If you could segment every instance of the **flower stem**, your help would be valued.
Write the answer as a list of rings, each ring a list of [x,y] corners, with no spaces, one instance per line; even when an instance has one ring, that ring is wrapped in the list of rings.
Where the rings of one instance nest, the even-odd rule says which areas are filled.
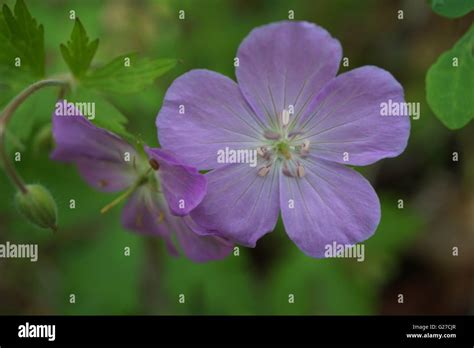
[[[114,207],[130,196],[135,190],[136,189],[136,185],[133,185],[130,187],[119,196],[111,202],[105,206],[100,210],[101,214],[103,214],[107,213],[110,209]]]
[[[16,170],[6,151],[5,140],[6,129],[9,122],[20,105],[35,92],[45,87],[52,86],[62,86],[62,92],[71,83],[66,79],[44,79],[36,82],[30,85],[21,92],[8,104],[0,115],[0,160],[3,165],[5,173],[7,174],[18,189],[24,194],[28,192],[25,184],[23,180]]]
[[[119,196],[111,202],[102,208],[100,211],[102,214],[107,213],[110,209],[114,207],[130,196],[137,188],[147,182],[147,178],[148,174],[152,171],[152,168],[150,168],[138,178],[138,180]]]

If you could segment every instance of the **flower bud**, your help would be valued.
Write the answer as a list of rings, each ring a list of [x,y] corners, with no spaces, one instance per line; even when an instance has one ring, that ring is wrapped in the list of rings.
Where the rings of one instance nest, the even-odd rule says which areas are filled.
[[[17,192],[15,199],[15,204],[20,213],[29,221],[35,225],[42,228],[49,228],[56,232],[57,228],[57,206],[50,192],[44,186],[35,184],[33,185],[26,185],[27,193]]]

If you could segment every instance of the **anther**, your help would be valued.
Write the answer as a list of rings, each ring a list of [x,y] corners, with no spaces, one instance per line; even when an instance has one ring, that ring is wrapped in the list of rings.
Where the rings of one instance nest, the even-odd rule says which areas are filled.
[[[164,212],[159,211],[158,214],[157,218],[157,222],[160,223],[164,221],[165,217],[163,213]]]
[[[257,153],[258,155],[266,160],[269,160],[271,158],[271,154],[265,146],[260,146],[262,147],[257,148]]]
[[[139,228],[143,227],[143,213],[141,210],[136,217],[135,220],[135,226]]]
[[[265,130],[264,133],[264,137],[267,139],[272,140],[276,140],[280,139],[281,135],[279,133],[269,130]]]
[[[159,168],[160,167],[158,162],[154,159],[150,159],[149,162],[150,166],[154,169],[153,170],[157,171]]]
[[[289,123],[289,116],[290,118],[289,111],[287,109],[283,109],[281,116],[282,124],[283,126],[287,126]]]
[[[304,140],[304,141],[300,148],[300,154],[301,156],[305,156],[309,153],[309,149],[310,143],[308,140]]]
[[[104,179],[100,179],[102,180],[99,180],[99,186],[103,188],[108,186],[108,181]]]
[[[294,177],[294,176],[290,171],[287,166],[286,163],[285,163],[283,167],[282,171],[284,175],[290,177]]]
[[[310,144],[309,140],[305,139],[307,140],[304,140],[302,147],[303,150],[308,151],[309,151],[309,148]]]
[[[259,169],[257,173],[259,176],[264,177],[268,174],[270,170],[270,166],[264,166],[260,168]]]
[[[303,166],[302,165],[298,163],[296,169],[296,173],[299,178],[301,178],[305,175],[305,171]]]
[[[305,134],[301,131],[292,131],[294,132],[290,132],[288,135],[288,138],[291,140],[295,137],[299,135]]]

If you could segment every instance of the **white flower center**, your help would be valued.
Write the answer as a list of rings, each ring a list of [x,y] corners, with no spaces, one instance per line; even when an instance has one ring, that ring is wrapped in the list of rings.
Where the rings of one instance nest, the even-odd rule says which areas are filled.
[[[285,108],[280,115],[278,125],[273,129],[266,129],[262,135],[269,141],[257,149],[257,154],[261,157],[264,162],[257,170],[257,174],[262,177],[267,175],[273,165],[281,166],[283,174],[290,177],[301,178],[305,175],[305,169],[302,164],[302,159],[309,154],[310,147],[310,143],[307,139],[303,140],[299,138],[304,134],[296,131],[288,132],[288,126],[290,122],[290,114]]]

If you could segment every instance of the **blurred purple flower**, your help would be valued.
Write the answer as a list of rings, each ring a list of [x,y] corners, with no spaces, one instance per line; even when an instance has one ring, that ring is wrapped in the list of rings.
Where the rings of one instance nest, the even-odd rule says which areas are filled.
[[[160,236],[164,239],[170,252],[174,255],[178,253],[172,238],[174,232],[186,256],[195,261],[199,262],[223,258],[230,253],[232,246],[221,238],[212,236],[201,236],[191,231],[194,223],[188,215],[202,200],[206,192],[207,179],[195,169],[180,162],[171,152],[156,148],[144,147],[149,161],[137,152],[132,146],[113,133],[97,127],[77,112],[76,116],[65,116],[53,115],[53,135],[57,146],[51,156],[55,160],[75,163],[82,177],[92,186],[102,191],[111,192],[126,190],[121,198],[128,198],[122,216],[122,224],[127,228],[145,234]]]
[[[403,88],[389,72],[373,66],[365,66],[336,76],[342,56],[341,44],[321,27],[305,22],[279,22],[256,28],[241,43],[235,60],[237,84],[223,75],[207,70],[193,70],[176,79],[167,92],[163,106],[157,118],[158,134],[162,146],[176,153],[188,163],[200,169],[214,169],[208,173],[208,193],[200,205],[190,215],[202,229],[200,233],[217,234],[246,246],[254,247],[258,239],[275,228],[280,209],[285,227],[289,236],[303,252],[314,257],[324,257],[325,246],[334,242],[352,244],[363,241],[373,234],[380,221],[380,203],[374,190],[366,179],[354,170],[343,165],[367,165],[384,158],[397,156],[406,148],[411,124],[408,117],[382,117],[380,113],[381,102],[404,102]],[[252,150],[258,152],[258,165],[254,167],[244,164],[223,164],[217,161],[217,153],[225,148],[236,150]]]

